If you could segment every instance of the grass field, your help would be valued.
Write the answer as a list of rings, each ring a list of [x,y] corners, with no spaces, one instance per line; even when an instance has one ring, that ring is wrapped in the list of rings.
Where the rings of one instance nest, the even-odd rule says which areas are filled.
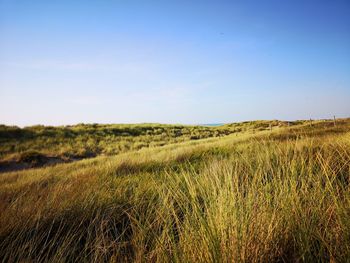
[[[138,126],[114,126],[94,125],[66,127],[34,127],[23,129],[1,126],[1,157],[4,161],[22,157],[24,152],[35,151],[48,156],[78,155],[81,149],[88,149],[97,157],[73,162],[0,174],[0,258],[5,262],[350,262],[350,119],[337,120],[336,127],[332,121],[296,122],[259,121],[224,125],[219,127],[142,125]],[[128,139],[130,148],[120,150],[120,141]],[[143,143],[143,147],[136,147],[135,143]]]

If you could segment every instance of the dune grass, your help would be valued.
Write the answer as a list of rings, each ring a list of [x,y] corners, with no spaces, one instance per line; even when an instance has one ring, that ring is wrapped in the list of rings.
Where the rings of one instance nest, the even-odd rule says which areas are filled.
[[[11,126],[0,125],[0,160],[14,160],[21,161],[22,157],[35,156],[52,156],[66,158],[81,158],[94,157],[100,155],[113,155],[143,148],[162,146],[168,144],[214,137],[219,137],[227,135],[233,132],[232,129],[221,127],[187,126],[179,125],[144,124],[80,124],[71,126],[60,126],[56,127],[39,125],[22,128]]]
[[[20,162],[29,159],[29,164],[33,161],[39,163],[43,163],[46,157],[60,157],[64,160],[88,158],[103,155],[113,155],[145,148],[151,148],[171,144],[208,138],[213,138],[222,137],[234,133],[238,133],[267,130],[271,127],[283,127],[287,125],[287,122],[279,121],[250,121],[248,122],[227,124],[222,126],[214,127],[195,125],[137,124],[80,124],[68,126],[48,126],[38,125],[21,128],[13,126],[0,125],[0,161],[15,161]],[[302,121],[297,121],[295,122],[288,122],[293,126],[304,122]]]
[[[0,257],[5,262],[326,262],[347,262],[350,257],[350,121],[345,121],[334,128],[329,122],[321,122],[310,125],[304,123],[271,131],[265,130],[250,133],[234,134],[221,138],[192,141],[155,148],[147,148],[110,157],[99,157],[72,163],[0,175]]]

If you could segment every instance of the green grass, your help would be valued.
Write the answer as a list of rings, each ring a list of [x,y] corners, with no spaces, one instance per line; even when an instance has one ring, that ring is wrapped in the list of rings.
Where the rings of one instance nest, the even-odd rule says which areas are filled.
[[[244,129],[227,136],[181,142],[160,147],[143,148],[137,151],[130,151],[114,156],[103,156],[66,164],[60,164],[50,167],[0,174],[0,258],[7,262],[219,262],[348,262],[350,254],[350,120],[339,120],[336,127],[329,121],[314,122],[311,127],[307,121],[288,126],[283,123],[276,123],[271,133],[265,122],[253,122],[231,125],[232,130],[239,126]]]
[[[227,135],[234,132],[228,128],[219,128],[199,126],[168,125],[154,124],[140,124],[136,125],[127,124],[123,125],[79,124],[80,125],[55,127],[45,126],[34,126],[22,128],[0,125],[0,161],[13,160],[20,161],[22,155],[29,156],[28,149],[32,154],[34,150],[37,155],[60,157],[64,159],[93,157],[99,155],[113,155],[142,148],[162,146],[173,143]]]

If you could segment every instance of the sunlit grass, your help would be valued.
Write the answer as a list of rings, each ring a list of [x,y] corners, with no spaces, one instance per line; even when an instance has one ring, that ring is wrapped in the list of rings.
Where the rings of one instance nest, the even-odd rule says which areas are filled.
[[[0,175],[0,257],[6,262],[64,262],[68,261],[111,262],[301,262],[346,262],[350,257],[350,136],[348,123],[334,127],[321,124],[310,127],[306,125],[277,129],[271,132],[267,130],[170,145],[159,148],[144,149],[111,157],[102,157],[50,167]]]

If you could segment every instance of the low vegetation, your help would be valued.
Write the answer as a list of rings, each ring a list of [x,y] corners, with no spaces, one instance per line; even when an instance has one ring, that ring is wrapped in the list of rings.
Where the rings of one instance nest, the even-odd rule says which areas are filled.
[[[200,140],[182,139],[166,145],[162,147],[142,147],[112,156],[104,156],[41,168],[0,174],[0,258],[5,262],[331,262],[347,262],[350,256],[350,120],[337,120],[336,126],[330,121],[288,123],[284,122],[253,122],[227,125],[216,128],[198,127],[185,129],[198,129]],[[48,138],[43,135],[20,143],[7,153],[16,154],[22,143],[33,146],[26,150],[49,151],[70,144],[49,143],[40,146],[35,144]],[[200,136],[200,130],[221,133],[227,136]],[[53,128],[59,130],[75,130],[78,126],[68,128]],[[85,136],[98,138],[94,131]],[[104,126],[90,127],[96,132]],[[18,134],[25,129],[14,128]],[[1,144],[10,145],[9,139]],[[71,137],[73,144],[77,137]]]
[[[123,125],[78,124],[80,125],[55,127],[45,126],[34,126],[22,128],[2,125],[0,127],[0,160],[20,160],[22,155],[29,155],[28,150],[31,152],[35,151],[46,156],[81,158],[93,157],[99,155],[113,155],[133,150],[149,147],[163,146],[167,144],[213,137],[218,137],[230,134],[232,131],[226,128],[218,128],[199,126],[167,125],[153,124]]]

